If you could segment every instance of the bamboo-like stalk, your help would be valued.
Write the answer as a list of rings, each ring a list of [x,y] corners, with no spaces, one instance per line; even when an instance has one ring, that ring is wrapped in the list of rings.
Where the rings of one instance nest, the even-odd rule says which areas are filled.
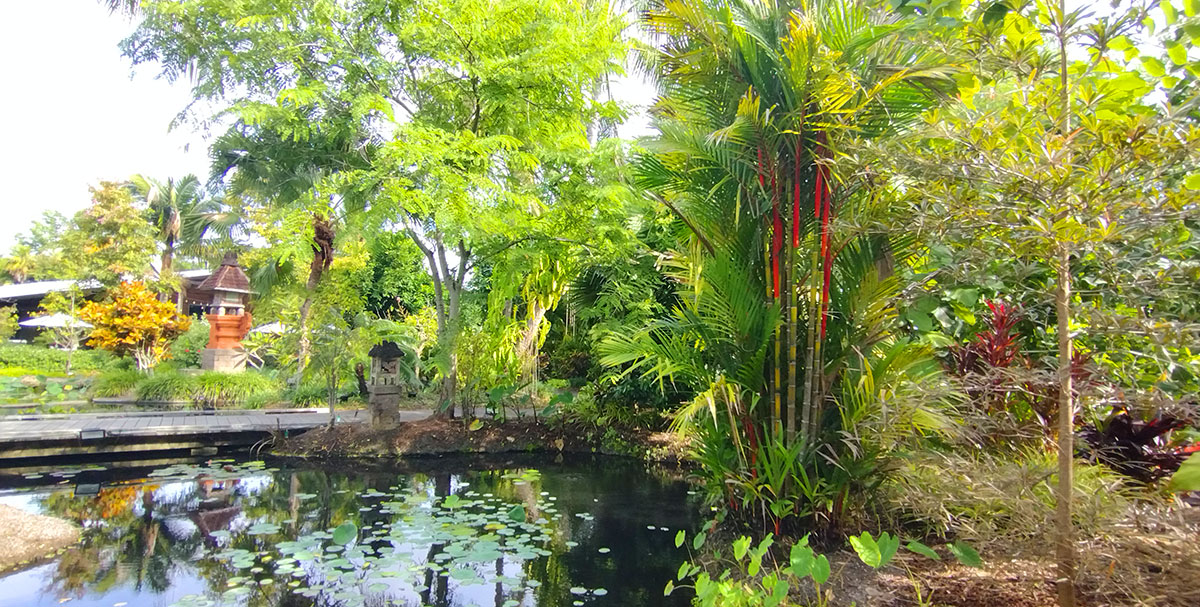
[[[799,146],[797,144],[792,183],[793,195],[791,199],[792,209],[792,241],[788,251],[788,258],[785,266],[787,270],[788,317],[787,340],[787,362],[788,368],[786,401],[787,405],[786,438],[789,445],[795,441],[796,426],[797,320],[798,320],[799,288],[796,282],[796,250],[798,245],[799,213],[800,198],[799,193],[800,183],[798,178],[800,161]]]
[[[817,424],[813,414],[817,369],[817,354],[819,350],[819,344],[816,336],[819,329],[818,311],[819,307],[819,293],[820,259],[816,233],[814,233],[808,281],[808,314],[806,320],[806,345],[805,372],[801,427],[801,434],[808,442],[815,433],[811,429]],[[823,168],[820,164],[814,162],[814,183],[813,194],[814,224],[820,222],[823,198],[822,194],[824,177]],[[815,152],[814,157],[820,157]]]
[[[773,276],[773,293],[776,301],[781,307],[785,305],[781,287],[781,257],[784,227],[782,221],[778,169],[781,163],[777,160],[771,163],[772,217],[771,252]],[[772,431],[777,438],[781,433],[781,412],[783,379],[782,372],[785,363],[782,351],[782,322],[775,325],[774,344],[775,355],[772,420]]]

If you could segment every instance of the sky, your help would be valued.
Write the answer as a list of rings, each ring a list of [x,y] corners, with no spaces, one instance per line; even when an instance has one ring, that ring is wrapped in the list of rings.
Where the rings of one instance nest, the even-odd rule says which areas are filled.
[[[46,0],[5,3],[4,18],[0,20],[0,81],[4,92],[0,97],[0,174],[6,187],[0,202],[0,255],[6,254],[20,234],[47,209],[71,215],[90,203],[88,186],[103,180],[124,180],[137,173],[161,179],[193,173],[205,178],[208,168],[205,140],[186,126],[170,133],[170,122],[191,101],[187,83],[172,84],[154,78],[154,70],[146,65],[134,75],[130,62],[121,55],[117,45],[135,26],[125,17],[110,15],[96,0]]]

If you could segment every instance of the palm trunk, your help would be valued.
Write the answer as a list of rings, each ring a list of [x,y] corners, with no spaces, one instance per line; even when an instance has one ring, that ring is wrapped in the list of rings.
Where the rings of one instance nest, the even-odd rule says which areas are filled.
[[[294,385],[299,386],[303,378],[304,371],[307,366],[311,348],[308,324],[314,294],[325,271],[329,268],[332,262],[335,233],[331,224],[323,216],[314,214],[313,219],[314,234],[312,248],[314,253],[306,286],[306,296],[300,307],[298,323],[299,337],[297,369],[293,379]]]

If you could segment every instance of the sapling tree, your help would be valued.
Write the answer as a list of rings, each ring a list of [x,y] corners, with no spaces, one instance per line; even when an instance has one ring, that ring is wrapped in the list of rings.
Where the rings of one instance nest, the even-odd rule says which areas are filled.
[[[1158,231],[1197,209],[1197,183],[1189,175],[1200,160],[1200,132],[1184,121],[1183,107],[1154,103],[1159,59],[1126,51],[1146,35],[1144,6],[1124,5],[1103,17],[1085,7],[1068,11],[1065,2],[1029,4],[988,23],[975,23],[972,40],[988,59],[975,64],[990,68],[968,77],[975,85],[963,88],[963,103],[930,115],[926,131],[879,156],[900,197],[917,202],[924,217],[945,217],[962,238],[962,246],[1044,265],[1051,270],[1040,297],[1053,300],[1057,410],[1058,483],[1056,516],[1059,601],[1063,606],[1074,605],[1075,559],[1071,515],[1073,440],[1078,391],[1072,383],[1077,340],[1088,330],[1088,319],[1078,314],[1084,301],[1075,290],[1074,278],[1083,263],[1110,258],[1118,249],[1109,245]]]

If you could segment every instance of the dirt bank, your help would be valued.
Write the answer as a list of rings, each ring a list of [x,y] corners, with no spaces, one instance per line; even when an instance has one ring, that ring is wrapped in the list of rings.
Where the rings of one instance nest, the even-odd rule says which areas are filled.
[[[0,504],[0,535],[5,541],[0,544],[0,573],[25,567],[46,558],[75,543],[79,537],[79,531],[77,527],[61,519],[28,513],[19,509]]]
[[[432,419],[402,423],[391,429],[376,429],[357,424],[315,429],[276,445],[272,451],[275,455],[301,457],[386,457],[472,453],[552,452],[579,453],[595,453],[630,456],[665,462],[680,462],[683,454],[683,446],[674,435],[663,432],[638,431],[619,433],[567,424],[551,424],[540,421],[520,420],[501,422],[489,420],[468,424],[461,419]]]

